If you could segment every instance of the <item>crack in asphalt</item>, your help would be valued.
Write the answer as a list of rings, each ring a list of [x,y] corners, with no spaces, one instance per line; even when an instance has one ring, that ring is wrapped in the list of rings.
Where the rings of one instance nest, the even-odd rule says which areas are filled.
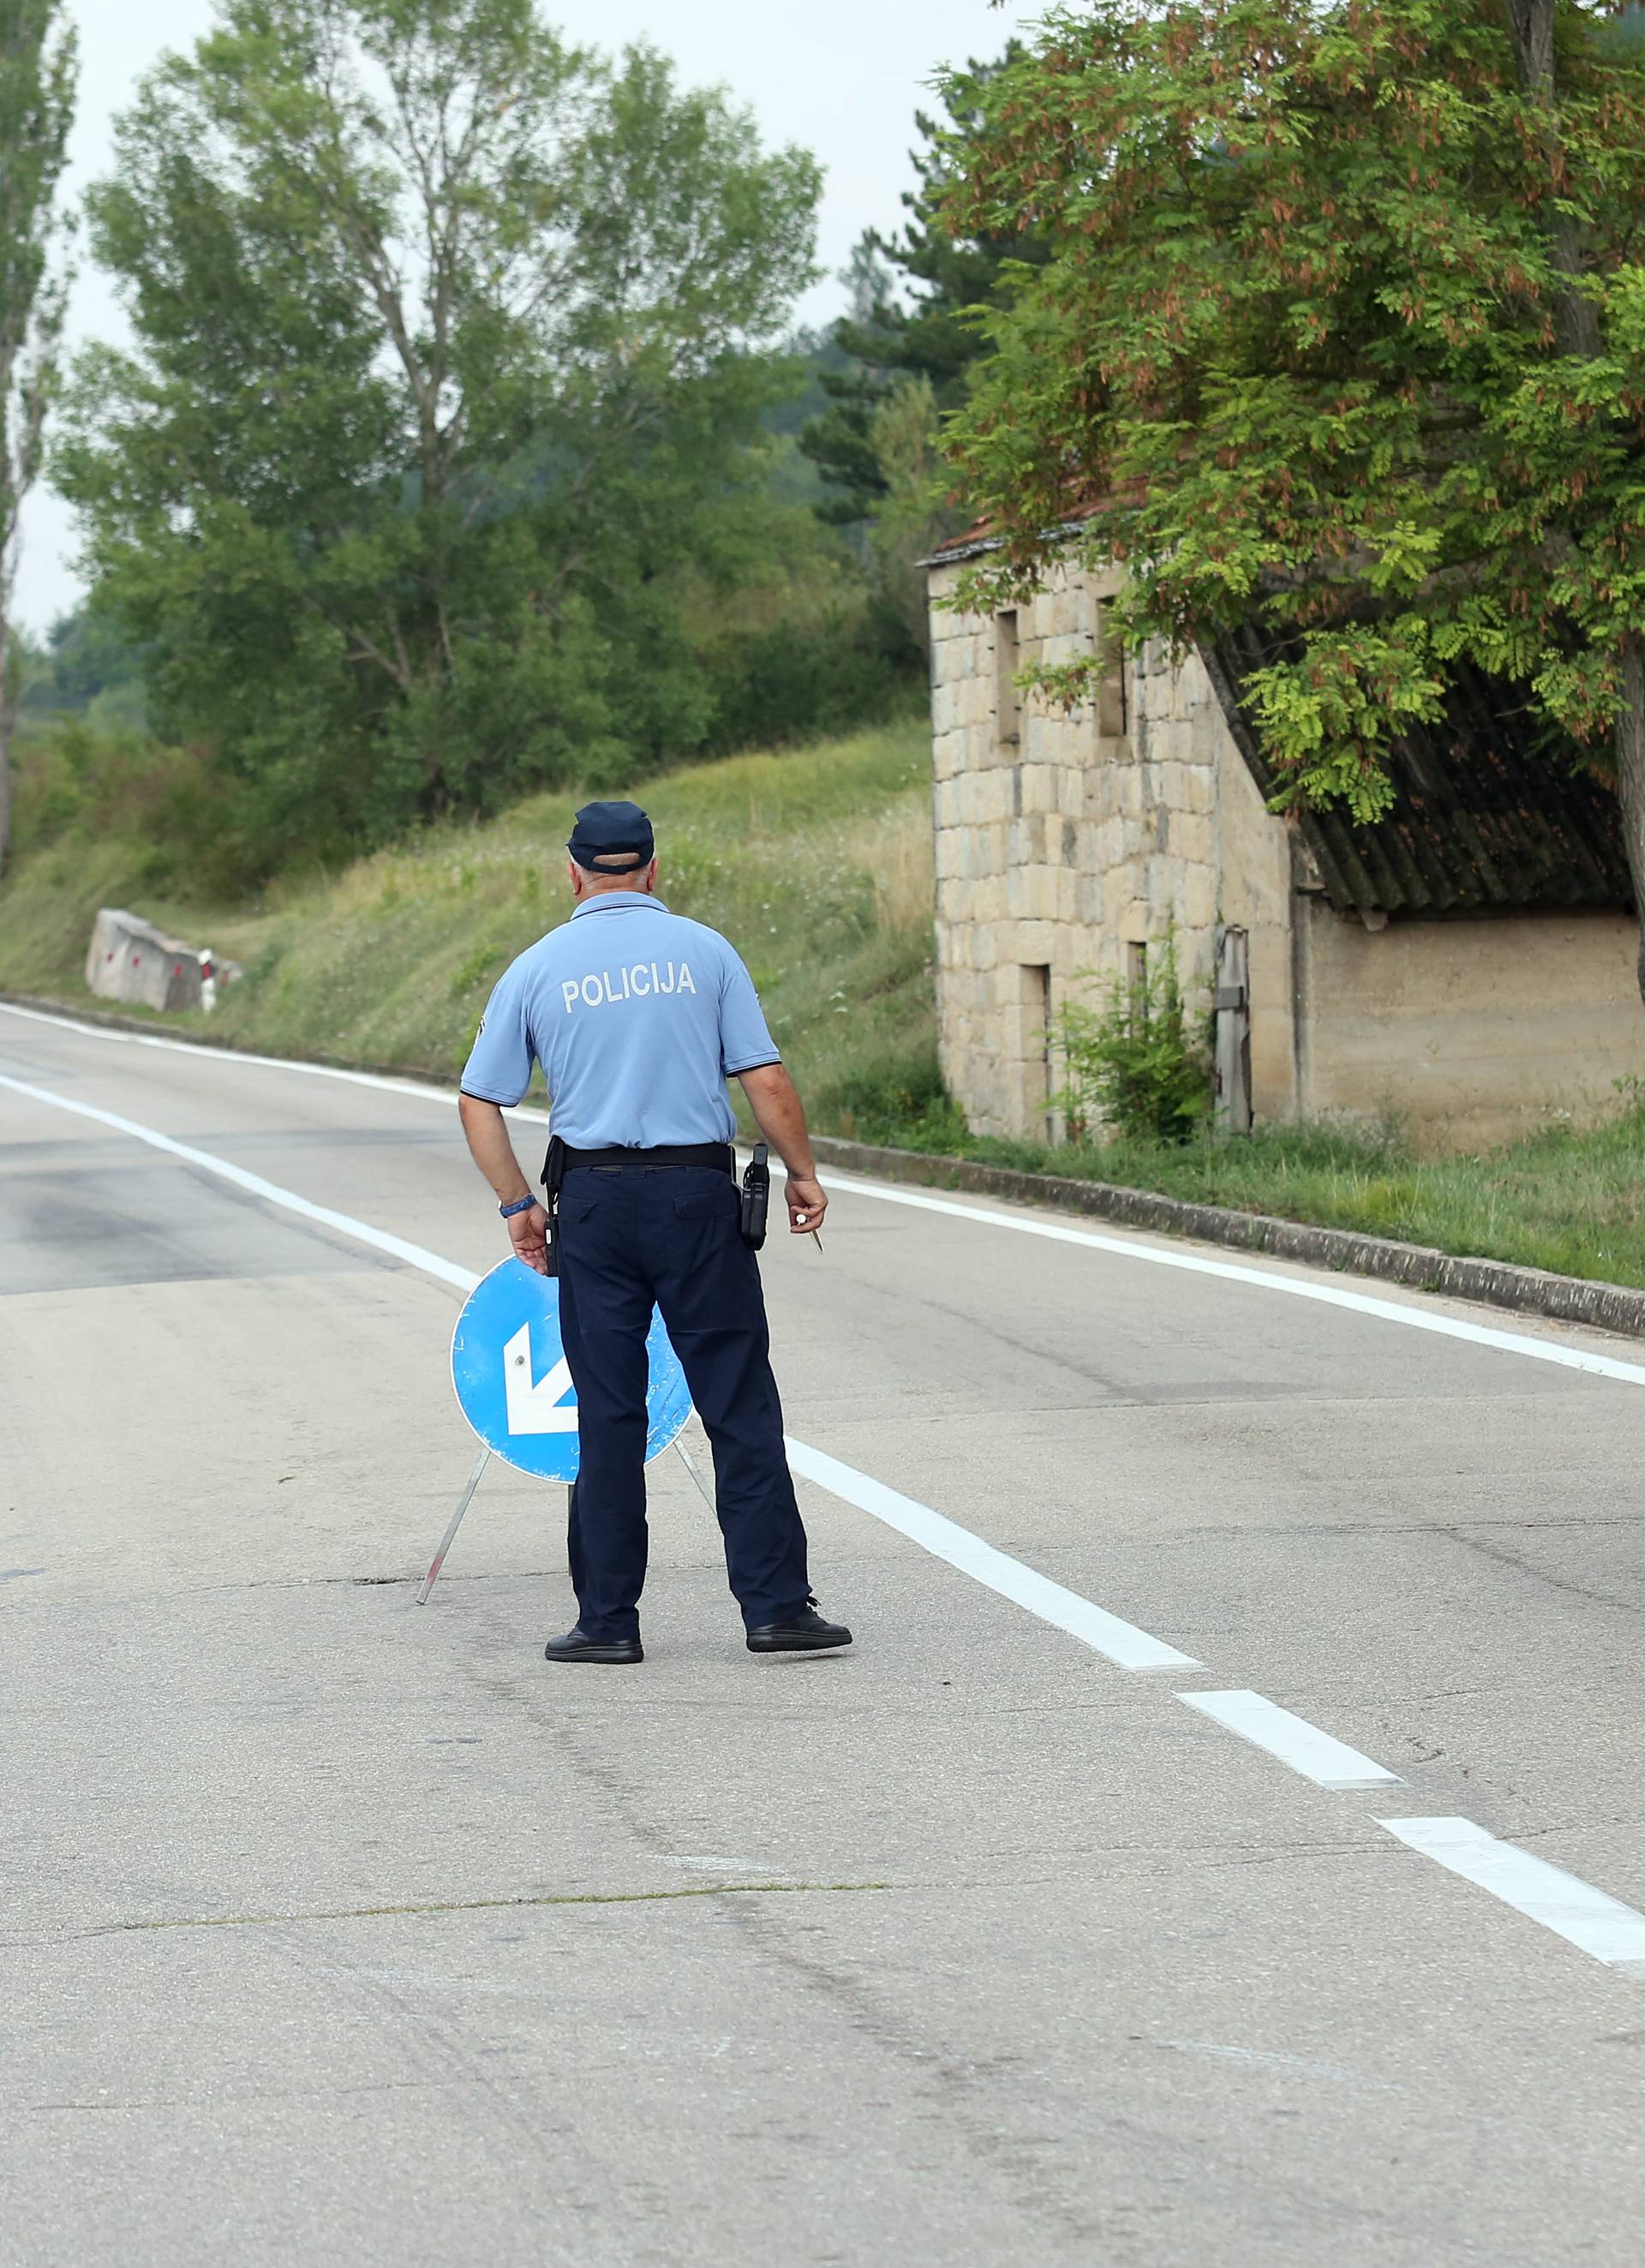
[[[819,1882],[736,1882],[632,1892],[545,1894],[257,1914],[168,1918],[109,1924],[71,1933],[68,1941],[79,1941],[115,1934],[189,1929],[262,1926],[292,1923],[565,1906],[594,1906],[650,1904],[750,1894],[764,1895],[839,1893],[888,1890],[892,1885],[883,1881]]]
[[[1556,1590],[1610,1608],[1638,1613],[1639,1600],[1603,1591],[1539,1567],[1502,1544],[1492,1543],[1479,1535],[1465,1533],[1460,1526],[1448,1526],[1441,1531],[1478,1554]]]
[[[1041,1872],[1016,1869],[994,1875],[973,1872],[905,1875],[899,1881],[735,1881],[637,1892],[570,1893],[224,1916],[184,1917],[105,1924],[78,1931],[41,1932],[0,1936],[0,1950],[37,1950],[95,1940],[112,1935],[154,1933],[179,1930],[268,1926],[309,1922],[564,1907],[641,1904],[741,1896],[898,1892],[917,1896],[965,1896],[1135,1881],[1180,1880],[1186,1868],[1211,1876],[1289,1865],[1329,1864],[1347,1858],[1397,1859],[1396,1847],[1359,1836],[1299,1836],[1296,1839],[1234,1850],[1215,1841],[1155,1849],[1127,1843],[1082,1845],[1069,1852],[1062,1863]],[[973,1861],[1017,1857],[1013,1851],[985,1849],[967,1855]]]

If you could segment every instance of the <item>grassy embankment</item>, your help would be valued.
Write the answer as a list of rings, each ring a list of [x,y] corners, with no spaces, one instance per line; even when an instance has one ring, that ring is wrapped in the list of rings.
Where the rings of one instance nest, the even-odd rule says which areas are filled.
[[[211,1036],[274,1052],[321,1054],[451,1079],[459,1069],[493,983],[511,958],[565,914],[564,841],[576,794],[535,797],[487,824],[454,824],[363,859],[334,877],[274,885],[256,909],[215,904],[143,880],[149,854],[128,836],[71,836],[23,857],[0,892],[0,988],[84,999],[81,970],[97,905],[125,903],[166,929],[243,962],[246,976],[226,991],[211,1023]],[[641,794],[658,828],[664,896],[672,908],[723,929],[738,943],[760,987],[775,1034],[825,1120],[840,1126],[869,1095],[880,1116],[907,1116],[936,1091],[931,983],[929,741],[923,724],[903,722],[811,748],[718,760],[646,782]]]
[[[910,723],[798,751],[728,758],[648,782],[643,794],[660,828],[668,902],[729,932],[745,954],[819,1127],[840,1134],[1107,1181],[1621,1283],[1645,1285],[1645,1110],[1637,1103],[1597,1128],[1557,1127],[1487,1158],[1419,1156],[1392,1130],[1267,1128],[1248,1141],[1074,1149],[973,1138],[942,1095],[936,1072],[931,994],[928,752],[923,726]],[[536,798],[491,823],[435,829],[414,844],[378,853],[333,878],[276,886],[257,909],[217,906],[143,884],[150,854],[131,838],[72,836],[26,855],[0,892],[0,988],[84,999],[79,971],[95,906],[120,902],[247,965],[213,1021],[214,1035],[269,1051],[327,1054],[450,1079],[460,1063],[492,982],[512,954],[562,915],[560,850],[571,796]]]
[[[1557,1126],[1485,1155],[1418,1155],[1397,1126],[1306,1125],[1259,1127],[1245,1140],[1198,1138],[1178,1148],[1139,1142],[1083,1149],[982,1138],[955,1143],[933,1119],[897,1137],[907,1146],[963,1152],[998,1163],[1144,1189],[1167,1196],[1390,1238],[1459,1256],[1491,1258],[1568,1275],[1645,1288],[1645,1108],[1634,1101],[1595,1126]]]

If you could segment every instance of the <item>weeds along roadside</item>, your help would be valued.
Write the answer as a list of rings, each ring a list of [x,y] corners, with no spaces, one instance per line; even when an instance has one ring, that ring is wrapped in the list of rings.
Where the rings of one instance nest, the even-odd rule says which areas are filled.
[[[1645,1113],[1639,1098],[1590,1098],[1590,1123],[1559,1123],[1487,1157],[1422,1157],[1395,1127],[1259,1127],[1249,1139],[1066,1145],[973,1137],[944,1094],[937,1067],[932,990],[928,736],[920,719],[805,747],[727,758],[647,781],[643,793],[657,823],[669,902],[730,932],[756,973],[776,1034],[821,1129],[863,1140],[1094,1179],[1626,1285],[1645,1285]],[[0,988],[77,1000],[92,918],[99,903],[120,902],[246,964],[248,979],[227,994],[212,1027],[217,1035],[269,1052],[327,1053],[450,1079],[459,1065],[493,981],[513,954],[561,917],[566,795],[537,797],[489,822],[439,828],[326,877],[288,877],[250,909],[191,895],[156,856],[149,783],[132,777],[133,827],[66,835],[21,858],[0,890]]]

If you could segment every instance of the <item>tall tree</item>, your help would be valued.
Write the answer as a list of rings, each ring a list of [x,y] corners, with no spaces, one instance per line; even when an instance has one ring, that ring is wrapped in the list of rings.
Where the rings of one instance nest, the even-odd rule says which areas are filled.
[[[1572,179],[1561,108],[1557,39],[1558,0],[1505,0],[1517,84],[1526,103],[1546,168],[1547,193],[1540,210],[1554,278],[1553,298],[1557,338],[1572,363],[1597,362],[1601,354],[1600,302],[1586,284],[1597,251],[1580,184]],[[1617,626],[1614,700],[1616,779],[1629,866],[1642,926],[1638,980],[1645,996],[1645,615],[1637,609]],[[1638,9],[1622,11],[1627,35],[1637,31]],[[1613,56],[1626,51],[1613,33],[1610,45]]]
[[[692,738],[710,697],[683,630],[683,596],[745,575],[763,524],[760,414],[782,379],[768,347],[810,273],[818,169],[801,151],[763,152],[749,120],[718,95],[680,89],[665,59],[641,47],[609,65],[564,43],[527,0],[219,0],[217,30],[152,73],[117,129],[115,173],[90,197],[94,247],[124,288],[140,350],[96,352],[81,364],[60,478],[84,515],[105,599],[143,646],[158,721],[220,750],[269,857],[341,843]]]
[[[75,35],[63,20],[61,0],[0,0],[0,874],[7,864],[11,836],[11,740],[22,687],[12,649],[11,615],[16,586],[21,504],[40,471],[45,420],[53,393],[67,278],[51,264],[59,227],[56,196],[73,111],[76,70]]]
[[[1645,73],[1634,11],[1568,0],[1176,0],[1143,12],[1126,0],[1092,0],[1054,13],[1037,47],[984,91],[980,131],[952,142],[951,226],[1041,232],[1053,256],[992,320],[990,364],[955,430],[955,457],[976,504],[997,520],[1002,546],[972,580],[979,600],[1025,587],[1060,548],[1128,564],[1124,624],[1180,645],[1256,614],[1282,655],[1246,685],[1266,753],[1292,799],[1344,800],[1362,817],[1387,807],[1384,751],[1406,718],[1436,719],[1459,659],[1513,681],[1549,726],[1549,762],[1569,761],[1573,741],[1617,782],[1637,902],[1645,903]],[[1084,665],[1039,673],[1053,692],[1076,698],[1091,673]]]
[[[893,234],[869,230],[856,248],[847,274],[851,306],[833,328],[833,342],[849,359],[847,370],[823,375],[830,407],[808,424],[801,443],[834,492],[825,509],[828,518],[845,524],[872,515],[892,487],[881,461],[885,444],[873,435],[876,416],[898,394],[897,425],[906,423],[906,406],[926,387],[939,415],[963,399],[966,372],[984,347],[969,312],[998,298],[1002,271],[1007,262],[1031,262],[1042,254],[1032,232],[1017,225],[956,227],[948,199],[955,155],[981,123],[980,93],[1022,51],[1014,40],[1001,61],[969,63],[945,83],[944,119],[918,111],[914,122],[922,142],[909,154],[918,180],[900,199],[908,217]]]

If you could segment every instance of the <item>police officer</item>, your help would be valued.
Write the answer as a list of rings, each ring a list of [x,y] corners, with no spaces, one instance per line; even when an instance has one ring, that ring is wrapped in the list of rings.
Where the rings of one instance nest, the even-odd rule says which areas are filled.
[[[793,1233],[813,1231],[826,1212],[798,1096],[773,1043],[751,979],[737,953],[716,932],[671,913],[657,895],[653,828],[633,802],[592,802],[577,813],[569,847],[572,917],[513,961],[494,991],[462,1079],[460,1114],[472,1155],[496,1192],[517,1256],[544,1273],[552,1234],[557,1256],[561,1328],[579,1410],[579,1471],[569,1523],[570,1570],[579,1610],[576,1627],[545,1647],[549,1661],[635,1664],[643,1660],[637,1609],[647,1565],[644,1467],[648,1363],[645,1341],[656,1302],[713,1446],[716,1499],[731,1589],[743,1610],[748,1649],[763,1653],[848,1646],[851,1631],[822,1618],[809,1591],[805,1537],[786,1462],[759,1268],[741,1237],[727,1079],[739,1079],[760,1131],[788,1167],[787,1207]],[[556,1219],[532,1197],[501,1113],[524,1097],[534,1062],[541,1063],[552,1101],[551,1130],[565,1146]]]

